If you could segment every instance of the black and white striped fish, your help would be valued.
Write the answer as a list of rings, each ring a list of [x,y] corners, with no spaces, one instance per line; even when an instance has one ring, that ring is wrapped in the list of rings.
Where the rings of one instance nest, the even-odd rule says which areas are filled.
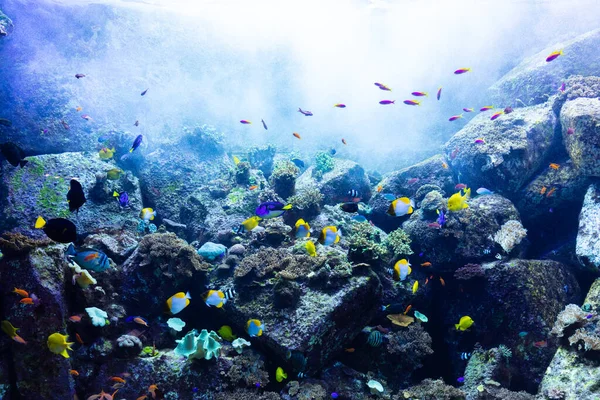
[[[383,337],[380,331],[374,330],[369,335],[367,341],[368,344],[373,347],[378,347],[382,344],[383,340]]]
[[[348,191],[347,195],[352,198],[358,198],[359,196],[359,192],[357,190],[353,189],[352,189]]]
[[[235,290],[233,289],[225,289],[227,290],[222,290],[223,294],[224,294],[226,299],[229,301],[233,299],[236,295],[237,294]]]
[[[471,357],[472,353],[468,352],[462,352],[460,355],[461,360],[467,360]]]

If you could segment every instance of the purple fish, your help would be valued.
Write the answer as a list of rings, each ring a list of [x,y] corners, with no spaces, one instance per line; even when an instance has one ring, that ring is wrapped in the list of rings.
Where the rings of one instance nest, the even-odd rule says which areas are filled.
[[[588,314],[586,317],[587,319],[591,319],[593,316],[593,314]]]
[[[575,133],[575,131],[573,127],[569,127],[567,130],[567,134],[571,135]]]
[[[139,134],[134,141],[132,146],[130,150],[129,151],[130,153],[137,149],[140,145],[141,144],[143,139],[143,135]]]
[[[461,113],[460,115],[456,115],[449,118],[449,121],[454,121],[458,119],[463,118],[463,116]]]
[[[437,92],[437,100],[439,101],[441,96],[442,88],[443,87],[440,87]]]
[[[437,223],[442,227],[444,226],[446,222],[446,218],[444,213],[443,210],[439,210],[438,213]]]
[[[459,383],[463,383],[465,379],[464,376],[460,376],[462,377],[457,378],[457,382]]]
[[[259,217],[265,219],[269,219],[281,216],[287,210],[291,209],[292,206],[290,204],[286,205],[280,202],[274,201],[262,202],[256,209],[255,214]]]
[[[116,196],[120,206],[124,208],[129,206],[129,197],[127,192],[122,192],[120,193],[114,192],[113,195],[115,198]]]
[[[382,100],[378,103],[384,105],[394,104],[395,103],[395,99],[394,101],[392,100]]]
[[[563,82],[559,88],[558,90],[562,92],[564,92],[566,88],[566,86],[564,82]]]
[[[298,112],[299,112],[303,114],[305,116],[313,116],[313,113],[312,112],[307,110],[303,110],[300,108],[299,107]]]

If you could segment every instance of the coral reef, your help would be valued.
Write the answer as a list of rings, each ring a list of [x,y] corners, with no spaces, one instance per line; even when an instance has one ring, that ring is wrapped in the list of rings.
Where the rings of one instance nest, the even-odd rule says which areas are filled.
[[[273,172],[269,179],[269,183],[277,194],[283,198],[288,198],[294,194],[296,178],[300,172],[299,168],[293,163],[287,160],[278,160],[274,166]]]
[[[494,234],[493,239],[496,243],[500,244],[505,253],[509,253],[526,237],[527,231],[523,226],[520,221],[514,220],[509,220],[501,226],[499,231]]]

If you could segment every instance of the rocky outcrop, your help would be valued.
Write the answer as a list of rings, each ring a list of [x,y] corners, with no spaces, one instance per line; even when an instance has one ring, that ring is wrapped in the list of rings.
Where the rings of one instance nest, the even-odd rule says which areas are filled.
[[[517,107],[524,104],[529,105],[541,104],[547,101],[548,97],[556,93],[559,87],[566,77],[573,75],[594,76],[600,76],[600,56],[596,50],[600,45],[600,30],[594,30],[568,41],[556,44],[526,59],[492,86],[490,90],[496,104],[504,107],[510,105]],[[563,48],[564,55],[549,63],[544,60],[552,52]]]
[[[600,177],[600,101],[596,98],[576,98],[578,99],[568,101],[562,106],[561,113],[561,119],[563,140],[568,153],[576,168],[584,175]]]
[[[490,112],[480,114],[473,119],[447,142],[444,148],[454,173],[461,177],[461,183],[467,183],[474,189],[482,187],[495,191],[500,191],[506,194],[515,192],[528,182],[543,165],[552,148],[557,120],[550,103],[538,106],[515,109],[512,113],[503,115],[494,121],[490,120]],[[459,149],[453,160],[451,156],[455,149]],[[476,139],[483,139],[485,143],[475,143]]]
[[[600,239],[598,236],[598,226],[600,226],[600,191],[597,185],[595,184],[589,187],[585,196],[579,219],[579,226],[576,243],[576,254],[581,262],[588,268],[594,271],[600,270]]]
[[[106,228],[135,230],[142,204],[141,195],[137,178],[130,173],[122,171],[122,176],[117,180],[107,180],[107,171],[117,168],[113,163],[100,160],[98,154],[82,153],[64,153],[60,154],[29,157],[29,162],[24,168],[15,168],[7,163],[2,163],[2,171],[1,184],[7,194],[6,198],[0,200],[2,210],[1,229],[11,230],[34,236],[44,236],[43,231],[34,229],[35,221],[38,215],[47,219],[60,217],[69,219],[77,226],[78,234],[88,234]],[[70,213],[67,198],[71,178],[76,178],[82,185],[87,201],[77,212]],[[113,195],[114,191],[127,191],[130,199],[130,207],[125,209],[121,208]]]

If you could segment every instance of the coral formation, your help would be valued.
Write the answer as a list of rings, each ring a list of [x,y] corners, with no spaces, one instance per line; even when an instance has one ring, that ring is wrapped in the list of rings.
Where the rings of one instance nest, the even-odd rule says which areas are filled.
[[[523,226],[520,221],[514,220],[509,220],[501,226],[499,231],[494,234],[493,238],[496,243],[500,244],[504,251],[508,253],[525,238],[527,234],[527,230],[523,228]]]

